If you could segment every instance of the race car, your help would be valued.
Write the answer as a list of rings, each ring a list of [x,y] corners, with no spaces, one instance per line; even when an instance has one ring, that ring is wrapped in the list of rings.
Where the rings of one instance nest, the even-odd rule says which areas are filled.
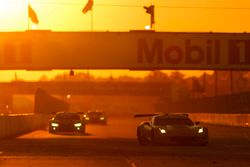
[[[85,124],[86,126],[85,120],[81,118],[81,117],[78,113],[74,112],[57,112],[54,117],[49,121],[49,131],[50,133],[67,132],[76,132],[82,134],[86,133],[85,132]]]
[[[102,124],[107,124],[107,117],[106,117],[104,112],[102,111],[96,110],[92,110],[94,111],[89,111],[85,114],[84,118],[85,117],[86,124],[87,123]]]
[[[180,144],[191,144],[204,145],[204,146],[208,144],[208,130],[205,126],[201,126],[199,122],[195,122],[195,123],[189,118],[188,114],[165,114],[161,115],[155,114],[151,114],[149,115],[135,115],[135,117],[149,116],[151,117],[150,121],[145,121],[139,124],[137,128],[137,137],[139,144],[143,145],[149,143],[157,143]]]

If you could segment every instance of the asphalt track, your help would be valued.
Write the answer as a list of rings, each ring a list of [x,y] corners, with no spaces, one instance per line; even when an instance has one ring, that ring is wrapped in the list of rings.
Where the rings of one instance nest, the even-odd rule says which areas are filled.
[[[154,145],[140,146],[136,140],[136,126],[141,120],[132,118],[110,118],[107,125],[87,125],[87,133],[84,135],[66,133],[57,135],[51,134],[45,129],[38,130],[30,133],[13,138],[0,140],[0,167],[89,167],[167,167],[226,167],[234,166],[241,167],[250,167],[250,128],[242,128],[208,125],[210,135],[209,136],[210,140],[209,145],[204,147],[200,146],[176,145]]]

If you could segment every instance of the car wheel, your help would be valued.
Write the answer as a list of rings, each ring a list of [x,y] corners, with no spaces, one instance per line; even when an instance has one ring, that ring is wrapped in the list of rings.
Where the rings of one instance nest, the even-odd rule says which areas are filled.
[[[146,145],[147,143],[146,139],[145,139],[142,134],[138,129],[137,134],[137,139],[140,145]]]
[[[86,130],[85,125],[80,132],[81,134],[85,134],[86,132]]]
[[[154,130],[152,128],[151,134],[151,138],[152,144],[156,144],[156,139]]]
[[[49,128],[49,133],[54,134],[56,132],[51,128]]]

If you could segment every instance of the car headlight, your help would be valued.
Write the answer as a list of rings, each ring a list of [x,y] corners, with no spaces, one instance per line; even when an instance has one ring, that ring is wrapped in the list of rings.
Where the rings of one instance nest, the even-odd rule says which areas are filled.
[[[85,117],[85,120],[90,120],[90,118],[89,117]]]
[[[51,126],[54,127],[58,127],[60,125],[57,123],[51,123]]]
[[[81,127],[82,125],[82,123],[75,123],[74,126],[77,127]]]
[[[105,118],[104,117],[100,117],[100,120],[104,120]]]
[[[159,128],[160,132],[163,134],[167,133],[166,132],[166,130],[161,128]]]
[[[201,127],[198,131],[198,133],[203,133],[204,131],[203,127],[202,129]]]

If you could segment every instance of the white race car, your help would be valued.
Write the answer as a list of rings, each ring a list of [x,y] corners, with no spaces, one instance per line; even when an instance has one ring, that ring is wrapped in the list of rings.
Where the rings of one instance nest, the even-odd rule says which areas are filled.
[[[151,116],[151,120],[142,122],[137,128],[137,136],[138,142],[142,145],[149,143],[149,142],[154,143],[171,143],[188,144],[207,145],[208,143],[208,130],[205,126],[201,126],[199,122],[195,122],[195,123],[189,118],[187,114],[168,114],[160,115],[152,114],[150,115],[135,115],[135,117],[150,116]]]

